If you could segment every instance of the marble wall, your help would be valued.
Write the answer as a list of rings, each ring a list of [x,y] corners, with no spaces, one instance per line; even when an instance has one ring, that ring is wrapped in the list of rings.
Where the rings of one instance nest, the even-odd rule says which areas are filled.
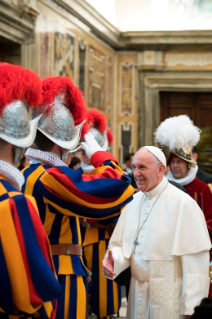
[[[106,115],[108,122],[108,126],[111,130],[114,136],[114,141],[111,150],[115,156],[119,158],[122,164],[124,154],[129,151],[136,151],[136,128],[135,101],[135,64],[137,54],[128,54],[118,57],[115,51],[107,45],[76,25],[48,6],[44,4],[44,1],[37,1],[37,7],[40,12],[36,22],[36,60],[35,70],[42,78],[48,75],[67,75],[72,78],[75,84],[79,86],[83,93],[86,103],[87,108],[96,108]],[[128,127],[125,125],[130,120]],[[116,93],[118,89],[118,96]]]
[[[0,2],[5,1],[4,12],[8,12],[8,8],[15,13],[23,11],[23,15],[18,15],[16,25],[13,21],[4,36],[16,43],[7,55],[5,50],[0,52],[0,60],[20,64],[28,68],[33,69],[43,78],[49,75],[69,76],[82,91],[88,108],[95,107],[106,115],[108,122],[108,126],[113,133],[114,137],[112,152],[119,160],[122,165],[125,154],[135,152],[144,144],[154,144],[153,133],[160,120],[160,103],[159,96],[161,91],[212,91],[212,78],[211,74],[212,64],[212,51],[191,51],[183,49],[179,45],[179,51],[166,50],[162,45],[154,50],[151,46],[145,49],[134,45],[134,51],[127,51],[127,46],[117,51],[93,34],[93,30],[59,5],[57,1],[47,0],[0,0]],[[0,36],[0,45],[4,37]],[[160,42],[160,38],[154,38]]]

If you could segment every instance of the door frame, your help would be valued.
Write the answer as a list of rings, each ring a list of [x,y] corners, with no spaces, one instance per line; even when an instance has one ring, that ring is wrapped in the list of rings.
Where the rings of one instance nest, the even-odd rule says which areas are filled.
[[[156,145],[154,138],[154,132],[160,123],[160,91],[185,92],[212,92],[212,72],[208,70],[203,71],[195,70],[186,70],[180,71],[174,70],[148,71],[138,68],[138,141],[138,148],[139,148],[145,145]]]

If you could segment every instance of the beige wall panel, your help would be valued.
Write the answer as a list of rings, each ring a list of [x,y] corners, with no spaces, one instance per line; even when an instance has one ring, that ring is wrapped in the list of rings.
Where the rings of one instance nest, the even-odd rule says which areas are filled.
[[[122,130],[124,126],[126,130],[130,129],[128,124],[132,126],[131,142],[129,146],[129,151],[134,153],[137,149],[137,101],[136,97],[137,77],[137,73],[138,53],[123,52],[117,54],[117,79],[116,102],[116,140],[116,152],[115,154],[122,164],[124,153],[122,142],[121,130]]]
[[[165,69],[170,69],[189,70],[211,70],[212,68],[212,51],[210,52],[195,52],[190,51],[186,52],[164,52],[163,58],[164,66]]]
[[[69,20],[60,15],[60,13],[52,9],[41,2],[37,0],[37,7],[41,14],[38,18],[36,28],[36,60],[35,71],[42,77],[49,75],[67,75],[71,77],[76,85],[79,85],[79,42],[84,41],[86,48],[84,94],[87,106],[89,108],[96,106],[101,112],[105,114],[108,120],[108,126],[114,135],[114,127],[116,127],[115,119],[114,102],[115,93],[114,89],[115,79],[115,52],[107,45],[93,36],[81,29]],[[101,103],[98,105],[98,96],[101,95]],[[112,148],[113,154],[115,149],[115,144]],[[73,51],[69,48],[73,44]],[[73,68],[71,65],[73,55]],[[57,63],[55,63],[55,57],[57,57]],[[69,63],[67,62],[69,58]]]

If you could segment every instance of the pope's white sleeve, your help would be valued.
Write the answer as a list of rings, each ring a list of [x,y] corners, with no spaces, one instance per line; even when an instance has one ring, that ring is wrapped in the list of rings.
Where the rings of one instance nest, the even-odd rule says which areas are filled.
[[[117,275],[112,278],[114,279],[123,271],[129,267],[130,265],[130,259],[124,257],[123,250],[123,236],[126,219],[126,209],[124,208],[121,214],[117,224],[111,237],[109,244],[108,249],[112,251],[113,256],[114,260],[114,273]],[[107,252],[105,256],[106,257],[108,253],[108,250]]]
[[[114,260],[114,273],[116,274],[113,278],[114,279],[123,271],[129,267],[130,265],[130,259],[126,258],[123,256],[122,247],[112,247],[114,248],[110,249],[112,252]],[[108,254],[108,250],[105,256],[106,258]],[[111,278],[107,277],[110,279],[112,279]]]
[[[182,301],[181,314],[186,315],[192,315],[194,312],[194,308],[199,305],[202,299],[208,296],[210,281],[209,274],[209,251],[204,251],[195,254],[185,255],[181,257],[183,272],[183,282]]]

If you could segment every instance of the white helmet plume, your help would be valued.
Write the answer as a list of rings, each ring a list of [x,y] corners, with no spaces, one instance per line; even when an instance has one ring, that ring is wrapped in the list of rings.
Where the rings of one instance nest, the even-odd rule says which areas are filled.
[[[197,144],[200,138],[200,136],[201,130],[193,124],[193,123],[187,115],[179,115],[181,116],[177,116],[171,117],[165,120],[160,124],[155,133],[155,140],[161,144],[163,146],[168,146],[170,150],[180,149],[186,145],[187,145],[191,148]]]

